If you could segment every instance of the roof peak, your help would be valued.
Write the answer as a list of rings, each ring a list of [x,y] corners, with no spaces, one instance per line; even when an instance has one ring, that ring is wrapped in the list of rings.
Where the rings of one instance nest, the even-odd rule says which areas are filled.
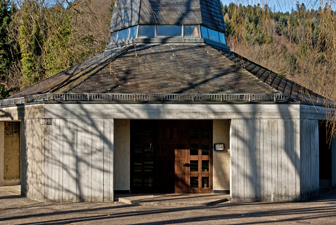
[[[221,32],[225,32],[225,27],[224,20],[220,3],[220,0],[146,0],[116,0],[111,22],[110,32],[114,32],[137,25],[201,25]]]

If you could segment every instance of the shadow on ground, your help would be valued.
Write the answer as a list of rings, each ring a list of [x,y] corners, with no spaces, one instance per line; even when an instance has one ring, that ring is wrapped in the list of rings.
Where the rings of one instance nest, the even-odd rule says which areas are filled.
[[[324,223],[332,223],[336,218],[336,190],[323,194],[323,195],[308,202],[286,203],[258,203],[244,204],[226,203],[208,207],[149,207],[125,205],[120,203],[69,203],[65,204],[43,203],[43,205],[33,205],[20,209],[20,211],[8,209],[0,212],[0,221],[5,223],[26,224],[60,224],[81,223],[120,224],[177,224],[197,222],[202,222],[224,224],[222,223],[231,224],[237,223],[242,224],[259,224],[275,222],[290,223],[290,222],[319,224]]]

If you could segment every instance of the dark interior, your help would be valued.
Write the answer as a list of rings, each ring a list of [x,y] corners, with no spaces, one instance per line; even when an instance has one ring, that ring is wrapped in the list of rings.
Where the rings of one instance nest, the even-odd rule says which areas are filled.
[[[319,172],[320,186],[329,186],[331,185],[332,173],[331,175],[332,169],[332,165],[331,144],[330,144],[327,124],[324,122],[320,122],[319,127],[319,156],[320,154],[319,161],[320,168]]]

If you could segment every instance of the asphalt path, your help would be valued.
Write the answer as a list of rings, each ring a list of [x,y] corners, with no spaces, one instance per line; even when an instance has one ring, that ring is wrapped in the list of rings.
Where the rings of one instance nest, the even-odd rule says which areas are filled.
[[[0,224],[135,224],[140,225],[144,224],[148,225],[161,224],[336,224],[336,191],[333,190],[307,202],[283,203],[254,203],[250,204],[224,203],[212,206],[177,207],[151,206],[132,206],[121,203],[45,203],[28,200],[12,193],[10,199],[0,195]],[[19,200],[25,204],[16,204],[6,208],[4,202],[13,201]]]

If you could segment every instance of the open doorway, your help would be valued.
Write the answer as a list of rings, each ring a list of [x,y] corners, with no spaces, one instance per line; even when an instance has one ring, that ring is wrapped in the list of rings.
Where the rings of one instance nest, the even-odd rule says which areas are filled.
[[[320,188],[327,188],[331,186],[332,184],[332,145],[330,141],[330,135],[328,131],[327,123],[325,122],[320,122],[319,127],[319,176]]]
[[[0,170],[1,170],[1,179],[0,185],[2,186],[19,185],[21,181],[20,178],[20,144],[21,122],[2,122],[1,131],[3,142],[1,145],[1,153],[2,161]]]

